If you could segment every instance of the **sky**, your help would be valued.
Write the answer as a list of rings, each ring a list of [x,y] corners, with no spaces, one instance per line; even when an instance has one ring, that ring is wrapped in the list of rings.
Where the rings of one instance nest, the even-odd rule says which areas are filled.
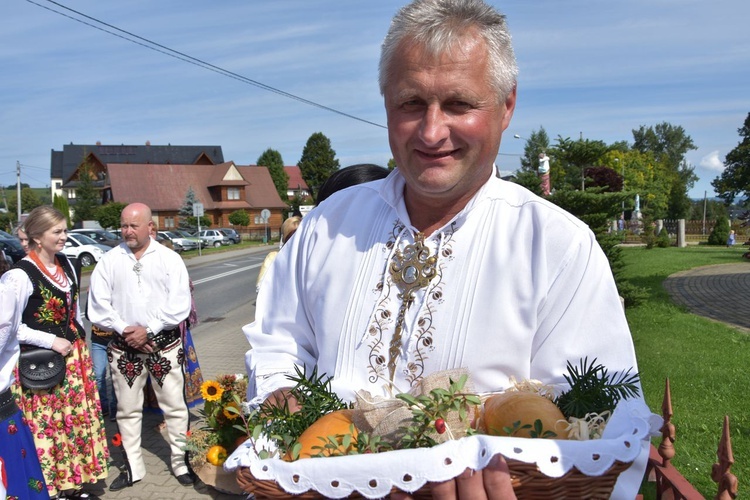
[[[378,50],[394,13],[404,4],[403,0],[283,0],[265,1],[129,0],[123,3],[94,0],[2,0],[0,8],[4,26],[0,34],[0,186],[15,185],[19,163],[22,181],[34,187],[49,186],[51,152],[69,143],[84,144],[222,145],[225,161],[252,165],[268,147],[280,152],[286,166],[298,163],[308,138],[317,131],[328,136],[341,166],[366,162],[386,165],[390,157],[383,104],[377,83]],[[599,0],[493,0],[489,2],[507,15],[520,70],[517,105],[512,122],[504,135],[497,164],[504,173],[519,169],[524,138],[543,127],[554,144],[556,137],[633,143],[632,130],[665,122],[683,127],[698,148],[686,155],[699,179],[689,193],[695,199],[715,196],[710,182],[722,173],[725,155],[740,143],[738,132],[750,110],[750,3],[746,0],[629,0],[617,3]],[[213,65],[213,71],[145,47],[127,40],[119,29]]]

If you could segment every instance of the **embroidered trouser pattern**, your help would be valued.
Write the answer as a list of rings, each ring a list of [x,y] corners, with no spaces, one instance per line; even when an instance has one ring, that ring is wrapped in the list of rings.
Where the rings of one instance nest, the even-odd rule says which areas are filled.
[[[152,353],[138,353],[122,350],[111,342],[109,349],[109,359],[117,402],[117,422],[130,466],[133,480],[140,480],[145,476],[146,472],[141,450],[141,439],[143,415],[143,391],[150,373],[152,379],[154,392],[160,407],[164,414],[171,453],[171,466],[173,474],[177,476],[189,472],[185,460],[185,452],[181,450],[178,439],[183,438],[189,427],[189,416],[184,391],[185,382],[182,362],[184,355],[181,339],[177,339],[159,351]]]

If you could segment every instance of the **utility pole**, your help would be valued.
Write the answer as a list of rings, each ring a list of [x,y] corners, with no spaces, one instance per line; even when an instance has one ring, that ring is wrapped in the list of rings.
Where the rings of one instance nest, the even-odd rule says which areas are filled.
[[[21,162],[17,161],[17,222],[19,227],[21,223],[21,181],[20,174],[21,172],[20,167],[20,163]]]

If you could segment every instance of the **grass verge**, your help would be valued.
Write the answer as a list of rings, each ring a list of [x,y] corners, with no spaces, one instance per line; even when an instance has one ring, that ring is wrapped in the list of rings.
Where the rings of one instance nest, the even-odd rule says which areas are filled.
[[[648,405],[656,413],[660,415],[666,377],[670,380],[674,416],[672,421],[676,428],[675,457],[671,463],[705,496],[710,499],[716,494],[717,486],[711,479],[711,469],[716,460],[716,452],[725,414],[729,415],[735,464],[732,469],[740,483],[740,491],[747,487],[750,476],[750,405],[746,391],[750,384],[750,335],[728,326],[691,314],[684,308],[673,303],[661,283],[673,273],[705,265],[741,262],[742,247],[735,248],[696,246],[684,248],[625,248],[622,253],[626,267],[622,275],[633,284],[647,288],[650,292],[648,300],[640,306],[629,308],[626,313],[634,340],[644,392]],[[750,297],[736,297],[736,307],[746,309]],[[653,441],[658,446],[659,438]]]

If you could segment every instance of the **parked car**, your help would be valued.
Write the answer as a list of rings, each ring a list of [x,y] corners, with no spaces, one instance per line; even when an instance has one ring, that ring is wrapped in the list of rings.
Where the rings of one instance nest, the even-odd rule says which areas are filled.
[[[11,234],[3,230],[0,230],[0,237],[5,238],[13,238],[15,237]]]
[[[82,234],[72,233],[68,233],[68,239],[62,252],[71,259],[78,259],[82,268],[93,265],[98,262],[101,257],[112,248],[105,245],[101,245],[89,237]]]
[[[200,239],[200,237],[193,233],[187,230],[183,230],[177,229],[170,232],[173,232],[181,236],[181,237],[193,240],[203,248],[204,248],[208,245],[204,241]]]
[[[220,231],[229,239],[232,244],[237,244],[241,242],[241,237],[239,233],[235,230],[231,228],[219,228],[219,232]]]
[[[228,237],[223,234],[222,232],[217,229],[201,230],[199,236],[201,240],[205,242],[210,246],[219,247],[223,245],[229,245],[230,241]]]
[[[111,247],[117,247],[122,241],[121,237],[108,230],[98,229],[74,229],[68,232],[86,235],[98,243]]]
[[[22,259],[26,254],[18,239],[14,237],[7,238],[3,237],[0,237],[0,249],[2,249],[7,257],[10,257],[13,263],[14,263]]]
[[[174,231],[157,231],[157,238],[162,237],[168,239],[171,243],[174,250],[179,253],[183,251],[199,249],[198,248],[200,244],[200,240],[196,238],[186,238]]]

